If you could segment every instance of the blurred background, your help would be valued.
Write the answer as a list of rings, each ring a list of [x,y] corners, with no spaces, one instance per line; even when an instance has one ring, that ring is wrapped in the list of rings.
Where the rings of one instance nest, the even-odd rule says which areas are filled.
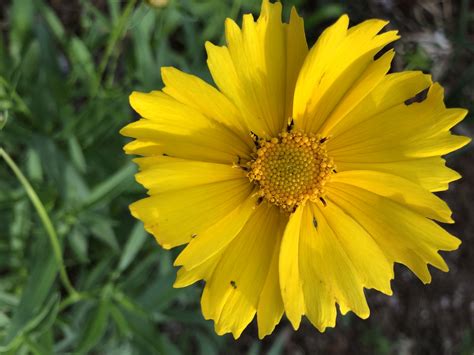
[[[0,5],[0,150],[0,205],[0,354],[90,353],[95,354],[332,354],[474,354],[474,161],[472,144],[449,157],[448,164],[465,176],[442,195],[452,207],[456,224],[447,228],[463,240],[461,249],[446,256],[451,269],[448,274],[433,270],[433,282],[426,287],[402,266],[397,266],[393,298],[367,291],[372,312],[369,320],[363,321],[352,315],[338,318],[338,326],[321,335],[306,320],[296,333],[284,319],[271,336],[259,342],[254,322],[236,342],[230,335],[219,337],[213,332],[213,323],[203,320],[199,305],[201,285],[178,290],[171,287],[176,274],[171,264],[178,251],[163,251],[130,215],[127,206],[146,193],[134,180],[135,167],[121,149],[126,140],[118,134],[120,128],[135,118],[128,104],[128,95],[133,90],[161,89],[160,66],[171,65],[211,80],[205,66],[204,41],[223,43],[223,20],[228,17],[240,20],[242,12],[258,14],[261,1],[197,0],[88,0],[1,0]],[[312,45],[320,32],[346,11],[354,24],[372,16],[391,20],[389,27],[399,29],[403,38],[395,45],[398,54],[392,70],[417,69],[430,73],[445,87],[447,106],[474,109],[474,3],[468,0],[388,0],[338,1],[284,0],[285,17],[294,4],[305,19],[308,42]],[[473,137],[474,121],[472,112],[465,121],[455,128],[456,133]]]

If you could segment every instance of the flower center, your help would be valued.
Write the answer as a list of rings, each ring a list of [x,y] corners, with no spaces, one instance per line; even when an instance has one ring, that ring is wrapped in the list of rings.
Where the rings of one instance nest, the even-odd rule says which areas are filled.
[[[325,184],[335,168],[332,158],[328,157],[326,149],[326,139],[317,134],[296,132],[283,132],[275,139],[259,141],[259,148],[256,153],[256,158],[249,163],[249,179],[260,186],[259,194],[270,202],[291,213],[300,204],[307,200],[315,200],[323,196]]]

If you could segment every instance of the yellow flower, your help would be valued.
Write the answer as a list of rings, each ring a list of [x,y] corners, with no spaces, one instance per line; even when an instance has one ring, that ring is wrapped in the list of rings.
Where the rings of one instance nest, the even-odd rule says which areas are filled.
[[[432,192],[444,190],[461,175],[446,167],[441,156],[468,144],[469,138],[450,134],[450,129],[467,115],[465,109],[447,109],[443,102],[443,88],[428,75],[415,71],[388,74],[394,50],[375,56],[388,44],[399,38],[396,31],[380,32],[387,22],[374,18],[348,29],[349,18],[345,15],[322,33],[313,47],[308,51],[302,20],[293,8],[288,24],[281,22],[282,4],[264,1],[259,19],[255,22],[251,15],[244,15],[242,29],[229,18],[225,24],[226,46],[206,45],[209,69],[217,89],[196,77],[173,68],[162,68],[164,90],[147,93],[134,92],[130,98],[131,105],[143,118],[125,127],[120,133],[136,139],[124,147],[127,153],[145,156],[135,160],[141,169],[136,178],[148,191],[149,196],[131,205],[131,211],[165,249],[187,245],[175,261],[179,269],[175,287],[185,287],[199,280],[206,280],[201,302],[204,318],[214,320],[217,334],[232,332],[237,339],[256,314],[260,338],[270,334],[285,313],[296,330],[304,314],[320,332],[335,325],[337,303],[342,314],[352,311],[363,319],[370,315],[363,288],[378,290],[390,296],[394,261],[406,265],[426,284],[432,280],[427,263],[447,272],[448,267],[437,251],[457,249],[461,241],[450,235],[435,222],[452,223],[450,208]],[[412,100],[420,92],[426,92],[425,100]]]

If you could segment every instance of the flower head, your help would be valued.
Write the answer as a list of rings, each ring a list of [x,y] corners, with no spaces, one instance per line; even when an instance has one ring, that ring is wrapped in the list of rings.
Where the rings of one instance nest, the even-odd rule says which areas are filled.
[[[226,45],[220,47],[206,42],[209,69],[217,88],[196,77],[173,68],[162,68],[164,90],[147,93],[133,92],[129,101],[142,118],[124,128],[122,134],[136,139],[125,147],[126,153],[143,155],[135,161],[141,167],[136,179],[148,190],[149,196],[131,205],[131,211],[165,249],[187,245],[175,261],[179,269],[175,287],[183,287],[205,279],[201,303],[205,318],[214,320],[217,334],[231,332],[237,338],[256,315],[260,338],[271,333],[284,312],[296,330],[304,314],[320,332],[335,325],[337,304],[342,314],[351,311],[363,319],[370,315],[363,288],[376,289],[390,296],[394,262],[405,264],[426,284],[431,280],[428,263],[446,272],[449,268],[437,251],[456,249],[461,242],[434,222],[452,223],[450,208],[432,192],[444,190],[460,175],[446,167],[441,156],[468,144],[469,138],[451,135],[450,129],[467,115],[465,109],[447,109],[443,102],[443,89],[427,75],[416,71],[388,74],[394,53],[391,49],[378,56],[384,47],[399,38],[395,31],[380,33],[388,22],[374,19],[349,28],[346,14],[322,33],[312,48],[308,50],[302,20],[293,8],[288,24],[281,21],[282,4],[263,0],[260,18],[244,15],[242,29],[230,19],[226,20]],[[422,91],[427,97],[419,103],[410,100]]]

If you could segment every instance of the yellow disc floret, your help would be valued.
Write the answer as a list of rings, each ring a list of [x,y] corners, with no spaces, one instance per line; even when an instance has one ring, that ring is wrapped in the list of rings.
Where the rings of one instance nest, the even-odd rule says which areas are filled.
[[[332,158],[328,157],[326,149],[326,139],[317,134],[298,132],[284,132],[270,140],[261,140],[254,160],[249,163],[249,171],[248,176],[250,180],[258,184],[260,188],[259,195],[288,212],[292,212],[297,206],[307,200],[316,200],[323,196],[325,184],[335,168]]]

